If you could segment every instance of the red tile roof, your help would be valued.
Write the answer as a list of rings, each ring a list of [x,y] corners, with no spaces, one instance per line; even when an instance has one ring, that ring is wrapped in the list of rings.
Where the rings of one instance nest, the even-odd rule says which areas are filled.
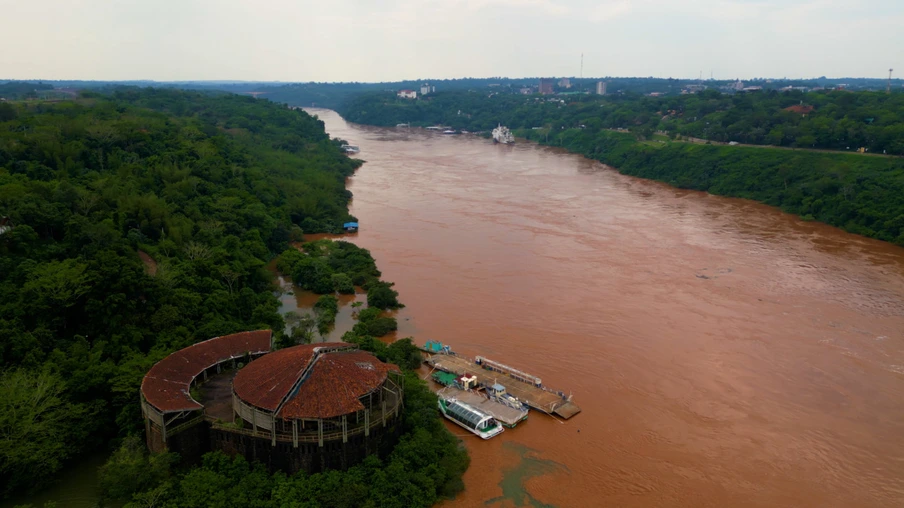
[[[803,115],[811,113],[815,108],[811,105],[794,105],[783,109],[783,110]]]
[[[259,408],[271,411],[275,410],[315,355],[315,350],[321,344],[306,344],[283,349],[264,356],[244,367],[235,377],[233,383],[234,392],[245,402]],[[341,344],[347,348],[350,344]]]
[[[163,413],[200,409],[204,407],[189,395],[189,387],[194,378],[206,369],[224,361],[250,354],[259,354],[269,352],[271,348],[271,330],[259,330],[218,337],[195,344],[171,354],[153,366],[142,381],[141,392],[146,401]]]
[[[301,385],[297,393],[281,409],[278,416],[284,419],[311,419],[335,417],[365,409],[358,399],[381,386],[385,382],[388,371],[399,371],[395,365],[383,363],[370,353],[362,351],[345,351],[325,354],[318,360],[309,376]]]
[[[317,358],[311,369],[295,394],[291,396],[279,411],[278,416],[287,419],[310,418],[329,418],[364,409],[358,398],[377,388],[385,381],[388,370],[398,371],[397,366],[383,363],[370,353],[362,351],[336,351],[345,348],[355,348],[352,344],[340,343],[301,345],[274,352],[252,362],[238,373],[233,383],[235,394],[248,404],[270,411],[276,410],[311,362]]]

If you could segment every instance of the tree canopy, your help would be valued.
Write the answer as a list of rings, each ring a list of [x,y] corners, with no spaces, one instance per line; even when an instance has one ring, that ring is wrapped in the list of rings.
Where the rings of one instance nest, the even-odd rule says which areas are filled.
[[[6,103],[14,114],[0,117],[0,215],[6,225],[0,232],[0,363],[4,403],[24,409],[6,412],[5,437],[17,438],[3,454],[0,477],[4,495],[15,489],[35,488],[81,450],[103,446],[112,438],[142,431],[137,389],[146,370],[166,354],[201,340],[238,331],[267,327],[280,332],[284,327],[267,262],[303,230],[308,233],[337,231],[350,219],[345,179],[361,164],[345,156],[314,116],[273,103],[233,95],[127,88],[105,94],[87,93],[75,101]]]

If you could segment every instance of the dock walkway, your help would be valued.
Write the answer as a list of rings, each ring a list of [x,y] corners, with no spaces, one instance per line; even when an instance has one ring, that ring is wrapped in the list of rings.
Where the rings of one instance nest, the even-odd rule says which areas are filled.
[[[504,385],[508,393],[525,402],[532,408],[548,414],[555,414],[565,419],[569,418],[580,412],[580,408],[572,402],[553,392],[495,371],[486,370],[471,360],[461,356],[445,354],[434,354],[426,360],[427,364],[436,369],[458,375],[472,375],[477,377],[478,384],[482,386],[491,386],[498,382]]]
[[[481,410],[490,415],[507,427],[513,427],[527,418],[528,414],[526,409],[520,410],[516,409],[490,399],[488,397],[472,391],[465,391],[453,386],[443,388],[439,393],[442,395],[454,397],[458,400],[473,407]]]

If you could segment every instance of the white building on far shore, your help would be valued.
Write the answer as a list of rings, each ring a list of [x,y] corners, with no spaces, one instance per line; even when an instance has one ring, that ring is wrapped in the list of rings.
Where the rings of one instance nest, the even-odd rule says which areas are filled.
[[[603,81],[599,81],[596,85],[596,93],[599,95],[606,95],[607,83]]]
[[[400,90],[397,94],[398,98],[412,99],[416,99],[417,97],[417,92],[413,90]]]

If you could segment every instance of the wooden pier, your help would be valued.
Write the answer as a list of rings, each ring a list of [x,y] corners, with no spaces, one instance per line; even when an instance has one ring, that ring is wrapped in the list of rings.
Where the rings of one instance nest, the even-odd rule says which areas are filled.
[[[440,396],[450,396],[468,405],[481,410],[490,415],[506,427],[512,428],[522,421],[527,419],[528,414],[526,409],[517,409],[495,401],[490,399],[486,396],[473,391],[466,391],[453,386],[448,386],[439,391]]]
[[[562,394],[554,392],[521,379],[527,378],[525,374],[512,369],[512,375],[503,371],[490,370],[487,366],[481,366],[471,359],[453,354],[443,354],[428,355],[426,363],[435,369],[459,375],[472,375],[477,377],[477,381],[480,386],[491,386],[497,382],[504,385],[507,392],[528,404],[531,408],[549,414],[554,414],[564,419],[568,419],[581,411],[579,407]]]

